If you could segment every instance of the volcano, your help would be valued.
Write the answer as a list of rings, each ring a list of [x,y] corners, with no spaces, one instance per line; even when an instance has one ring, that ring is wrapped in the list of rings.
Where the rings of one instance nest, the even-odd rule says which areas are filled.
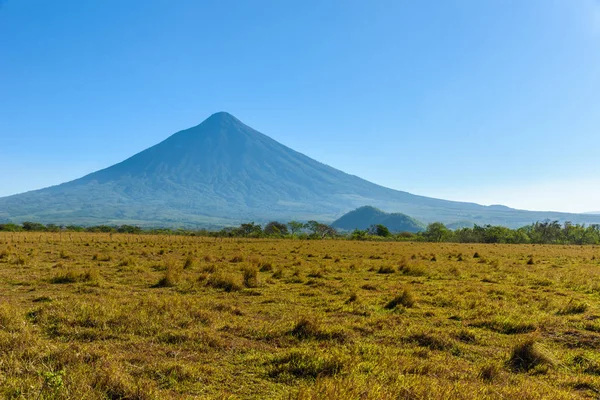
[[[248,221],[263,222],[271,220],[315,220],[330,222],[348,211],[367,205],[389,212],[403,213],[424,222],[438,221],[455,226],[478,224],[495,224],[515,227],[546,219],[584,223],[600,223],[600,216],[559,213],[528,212],[501,206],[488,206],[430,198],[382,187],[314,160],[283,145],[244,124],[226,111],[211,116],[199,125],[176,133],[162,142],[112,166],[67,183],[21,194],[0,198],[0,221],[14,222],[35,221],[44,223],[94,225],[99,224],[136,224],[142,226],[170,226],[193,227],[230,225]]]

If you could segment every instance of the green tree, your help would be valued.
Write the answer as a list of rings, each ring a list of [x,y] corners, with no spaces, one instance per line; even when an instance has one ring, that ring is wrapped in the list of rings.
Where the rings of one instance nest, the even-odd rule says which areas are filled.
[[[439,222],[435,222],[428,225],[426,229],[423,233],[424,238],[428,241],[435,242],[440,242],[445,241],[450,238],[452,232],[443,224]]]
[[[22,223],[23,229],[23,230],[28,231],[46,231],[46,227],[43,224],[39,223],[26,221]]]
[[[310,231],[313,238],[317,238],[322,239],[328,236],[332,237],[337,235],[337,231],[329,225],[323,224],[313,220],[306,222],[305,227]]]
[[[142,232],[142,230],[141,228],[137,226],[126,225],[122,225],[117,228],[117,232],[122,233],[138,234]]]
[[[258,237],[262,235],[262,226],[258,225],[253,222],[249,223],[244,223],[240,225],[239,229],[243,237]]]
[[[0,231],[14,232],[21,231],[22,229],[22,227],[16,224],[12,223],[6,223],[4,224],[0,224]]]
[[[288,234],[288,229],[287,225],[276,221],[272,221],[265,225],[265,226],[263,230],[266,235],[279,235],[284,236]]]
[[[362,230],[356,229],[351,233],[350,238],[353,240],[367,240],[368,238],[368,231],[366,230]]]
[[[299,232],[304,228],[304,224],[300,222],[294,220],[289,222],[287,224],[290,230],[292,236],[296,236],[294,235]]]
[[[383,237],[391,237],[392,235],[388,228],[385,225],[381,224],[375,224],[377,225],[372,225],[369,229],[369,234],[378,236]]]

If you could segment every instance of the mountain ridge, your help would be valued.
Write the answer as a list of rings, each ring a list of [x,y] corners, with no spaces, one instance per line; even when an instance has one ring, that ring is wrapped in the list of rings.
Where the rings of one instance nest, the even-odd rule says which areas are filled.
[[[176,132],[160,142],[116,164],[60,185],[0,198],[0,219],[18,223],[27,220],[66,224],[133,223],[145,226],[175,226],[226,225],[255,220],[259,222],[277,219],[319,220],[329,222],[358,207],[369,205],[391,212],[401,212],[424,222],[440,221],[446,223],[465,221],[480,224],[497,224],[515,227],[547,218],[600,223],[600,216],[553,213],[539,213],[516,210],[500,206],[489,206],[425,197],[383,187],[319,162],[280,143],[246,125],[227,112],[217,112],[196,126]]]

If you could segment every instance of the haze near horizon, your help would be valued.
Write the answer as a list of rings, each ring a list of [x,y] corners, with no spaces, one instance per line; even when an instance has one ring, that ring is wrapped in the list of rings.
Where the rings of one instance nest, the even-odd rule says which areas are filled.
[[[501,204],[520,209],[582,212],[598,210],[600,202],[598,167],[600,108],[600,3],[594,0],[568,1],[505,1],[391,2],[310,2],[296,3],[260,1],[247,4],[232,2],[105,1],[101,2],[10,0],[0,4],[0,117],[0,197],[62,183],[114,164],[164,139],[173,132],[194,126],[216,111],[228,111],[270,137],[323,163],[387,187],[432,197],[489,204]]]

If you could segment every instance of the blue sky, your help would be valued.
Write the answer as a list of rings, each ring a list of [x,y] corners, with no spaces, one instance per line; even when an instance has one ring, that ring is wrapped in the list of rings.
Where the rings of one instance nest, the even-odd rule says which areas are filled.
[[[182,129],[196,125],[216,111],[228,111],[252,127],[317,160],[385,186],[429,196],[530,209],[579,212],[600,210],[600,0],[591,0],[297,1],[89,0],[0,0],[0,196],[62,183],[118,162]]]

